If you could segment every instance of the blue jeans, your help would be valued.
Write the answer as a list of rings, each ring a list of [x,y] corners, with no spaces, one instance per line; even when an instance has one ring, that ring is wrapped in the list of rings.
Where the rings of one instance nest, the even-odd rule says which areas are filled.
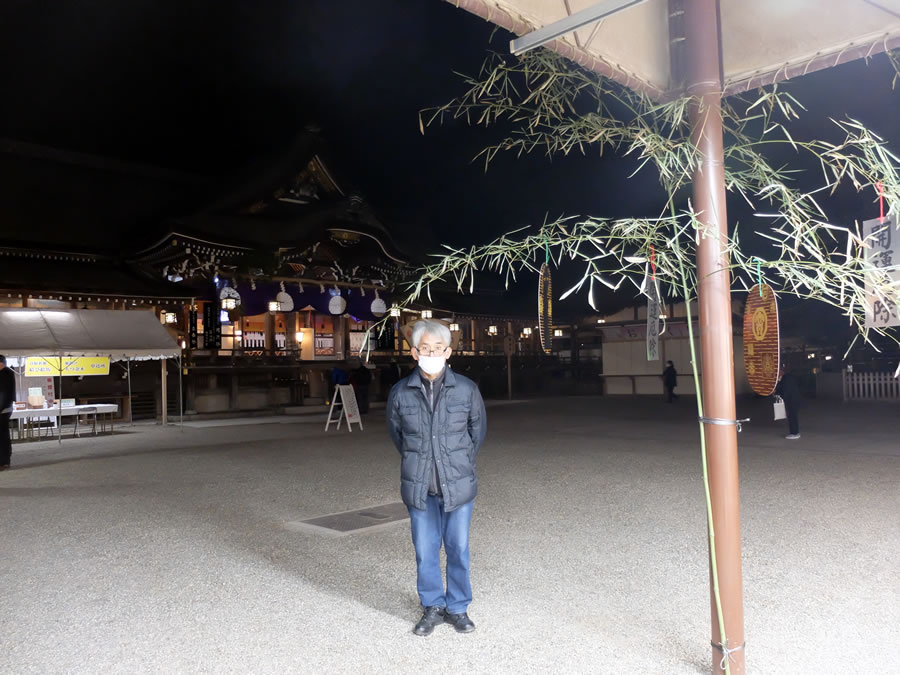
[[[448,513],[444,511],[442,498],[428,495],[425,510],[420,510],[409,507],[412,536],[417,562],[417,590],[422,607],[438,606],[446,608],[449,613],[456,614],[465,613],[472,599],[472,593],[469,575],[470,566],[469,555],[469,528],[474,502],[469,502]],[[446,555],[446,593],[442,577],[440,553],[442,542]]]

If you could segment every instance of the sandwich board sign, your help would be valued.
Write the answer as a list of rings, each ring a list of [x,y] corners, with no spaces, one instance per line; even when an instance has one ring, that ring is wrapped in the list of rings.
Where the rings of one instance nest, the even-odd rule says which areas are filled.
[[[337,424],[336,429],[340,429],[342,421],[346,419],[349,431],[352,433],[352,424],[359,424],[360,430],[364,430],[354,390],[352,385],[336,385],[335,392],[331,404],[325,430],[328,431],[331,424]]]

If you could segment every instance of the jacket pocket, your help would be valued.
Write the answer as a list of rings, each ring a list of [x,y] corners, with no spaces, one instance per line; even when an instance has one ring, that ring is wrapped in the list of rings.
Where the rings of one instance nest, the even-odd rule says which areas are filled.
[[[412,481],[417,481],[417,474],[419,463],[419,453],[407,451],[403,453],[401,460],[401,479]]]
[[[447,431],[454,433],[459,433],[467,429],[469,414],[469,407],[464,404],[450,404],[447,408]]]
[[[420,408],[414,404],[410,406],[401,406],[399,410],[400,424],[403,435],[414,436],[421,433],[420,418]]]

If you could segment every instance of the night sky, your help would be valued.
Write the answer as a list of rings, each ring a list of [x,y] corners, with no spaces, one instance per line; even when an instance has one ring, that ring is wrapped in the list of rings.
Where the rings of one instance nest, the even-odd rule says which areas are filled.
[[[632,161],[592,152],[582,157],[501,157],[485,174],[482,163],[471,161],[480,149],[500,137],[500,130],[475,129],[460,123],[419,133],[418,110],[445,102],[464,89],[455,71],[476,72],[490,48],[505,52],[509,35],[498,31],[491,44],[492,25],[439,0],[217,2],[173,0],[65,0],[55,3],[9,0],[0,8],[0,82],[4,103],[0,108],[0,137],[161,166],[209,176],[225,176],[289,140],[310,123],[319,126],[332,149],[340,171],[374,207],[402,247],[413,251],[434,250],[438,243],[467,244],[485,242],[503,231],[562,215],[657,215],[661,201],[652,174],[628,182]],[[858,62],[796,80],[791,89],[811,110],[797,136],[828,133],[828,116],[853,115],[899,145],[898,92],[891,90],[891,69],[883,56],[868,65]],[[877,212],[873,194],[858,198],[847,196],[835,206],[841,218],[870,217]],[[735,208],[732,221],[748,217]]]

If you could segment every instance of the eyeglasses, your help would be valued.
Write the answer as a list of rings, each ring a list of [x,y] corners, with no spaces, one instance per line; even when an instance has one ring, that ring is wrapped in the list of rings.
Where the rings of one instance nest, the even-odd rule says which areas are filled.
[[[416,347],[417,352],[422,356],[431,356],[440,355],[444,353],[447,349],[447,347],[441,345],[437,345],[426,349],[420,347]]]

